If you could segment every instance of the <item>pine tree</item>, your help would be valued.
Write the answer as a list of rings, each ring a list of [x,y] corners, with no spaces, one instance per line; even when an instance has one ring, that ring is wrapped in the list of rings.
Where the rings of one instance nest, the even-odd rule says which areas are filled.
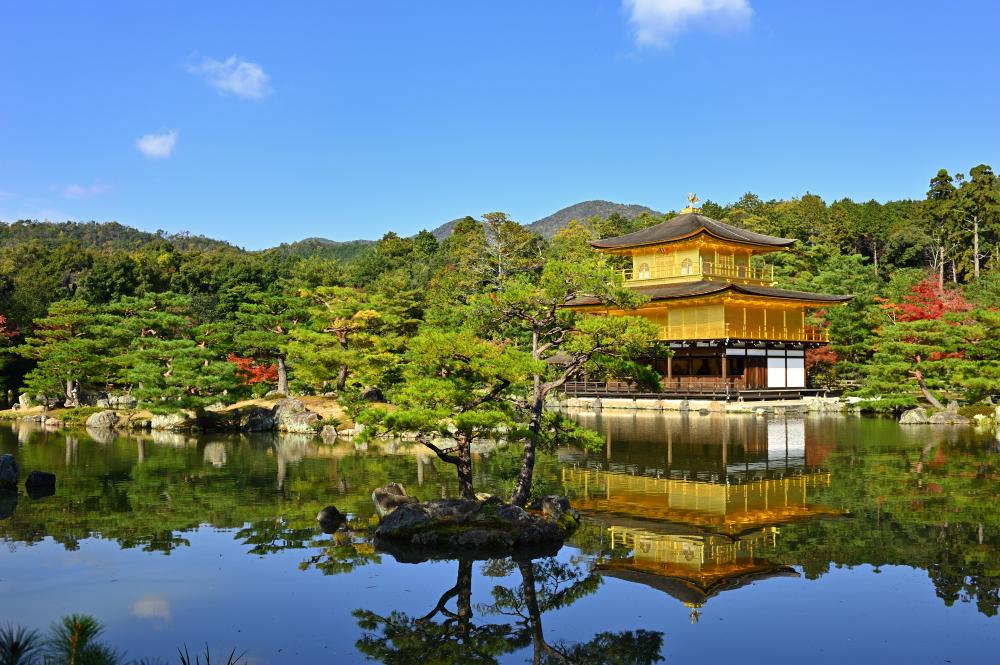
[[[277,372],[277,393],[288,395],[288,374],[285,349],[289,333],[293,328],[306,319],[307,315],[306,305],[301,298],[274,292],[250,294],[247,301],[241,304],[235,316],[234,344],[239,353],[253,358],[261,363],[275,363]]]
[[[32,332],[17,350],[20,355],[37,361],[37,365],[25,376],[25,386],[29,391],[51,396],[61,395],[67,404],[75,404],[77,383],[91,386],[106,383],[110,377],[107,370],[106,344],[94,333],[95,309],[78,299],[52,302],[46,316],[35,321]]]

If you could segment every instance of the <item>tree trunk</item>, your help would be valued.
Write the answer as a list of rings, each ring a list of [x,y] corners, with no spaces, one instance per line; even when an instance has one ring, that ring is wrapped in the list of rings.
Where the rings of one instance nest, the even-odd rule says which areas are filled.
[[[944,405],[930,392],[925,382],[921,371],[919,369],[914,371],[914,375],[925,398],[932,406],[938,409],[945,409]]]
[[[531,489],[537,442],[541,426],[541,422],[544,405],[544,396],[541,389],[541,377],[535,374],[534,379],[530,424],[530,435],[524,446],[524,452],[521,469],[516,480],[515,489],[511,501],[515,505],[524,507],[528,500]]]
[[[957,278],[957,268],[956,261],[953,260],[951,263],[951,267],[952,277],[953,283],[957,284],[958,283]]]
[[[873,242],[872,245],[874,269],[877,277],[879,272],[878,260],[878,256],[877,243]]]
[[[277,392],[288,396],[288,380],[287,369],[284,357],[282,356],[278,356],[277,361]]]
[[[522,591],[528,616],[533,646],[533,663],[539,663],[544,662],[542,658],[548,649],[548,645],[545,641],[541,620],[541,614],[537,599],[536,582],[532,562],[528,561],[518,561],[517,564],[522,577]]]
[[[67,379],[65,383],[65,397],[64,402],[66,406],[78,406],[75,402],[73,391],[74,383],[73,379]]]
[[[945,249],[943,244],[939,246],[938,278],[938,285],[939,291],[943,289],[944,279]]]
[[[338,392],[343,391],[346,385],[346,382],[348,367],[346,363],[342,363],[339,368],[336,389]],[[346,335],[342,335],[339,339],[340,346],[343,351],[347,351],[348,347],[348,341]]]
[[[973,223],[973,250],[974,272],[975,279],[978,279],[980,275],[980,265],[979,242],[979,222],[978,217],[975,217]]]
[[[471,455],[471,437],[464,433],[456,433],[457,455],[458,460],[456,464],[456,468],[458,479],[460,496],[465,499],[476,500],[473,484],[472,464]]]

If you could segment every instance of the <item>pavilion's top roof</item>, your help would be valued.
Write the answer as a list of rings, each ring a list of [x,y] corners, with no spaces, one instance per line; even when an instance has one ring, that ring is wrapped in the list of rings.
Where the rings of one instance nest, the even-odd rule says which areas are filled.
[[[720,239],[747,244],[779,247],[786,247],[793,244],[796,240],[765,235],[736,227],[710,218],[695,212],[681,214],[659,224],[626,235],[590,242],[592,246],[599,249],[619,249],[677,241],[703,231]]]
[[[848,295],[826,294],[792,290],[770,287],[719,281],[701,280],[701,281],[677,283],[631,288],[636,292],[649,297],[651,301],[660,301],[718,294],[730,290],[738,294],[788,300],[837,303],[848,301],[854,296]],[[580,297],[566,304],[570,306],[584,306],[602,304],[599,299],[592,297]]]

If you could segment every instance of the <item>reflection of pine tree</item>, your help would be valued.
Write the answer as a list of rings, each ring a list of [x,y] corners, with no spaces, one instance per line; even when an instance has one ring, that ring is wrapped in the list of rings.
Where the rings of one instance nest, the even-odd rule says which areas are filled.
[[[497,657],[532,645],[534,664],[569,665],[603,662],[624,665],[644,665],[661,661],[662,634],[643,630],[601,633],[583,644],[549,643],[544,638],[541,616],[546,612],[563,608],[596,591],[601,582],[598,575],[582,567],[548,558],[537,562],[510,559],[492,560],[484,565],[483,574],[500,579],[518,570],[522,583],[513,587],[498,585],[492,590],[493,602],[473,607],[471,603],[472,560],[459,560],[457,583],[442,595],[433,609],[419,619],[398,611],[383,617],[367,610],[357,610],[354,614],[365,634],[356,645],[366,657],[391,665],[415,662],[492,664],[498,662]],[[509,623],[486,624],[474,622],[473,609],[484,615],[500,615],[510,619]],[[454,611],[447,606],[453,599],[457,605]],[[445,618],[439,622],[433,621],[438,615]]]

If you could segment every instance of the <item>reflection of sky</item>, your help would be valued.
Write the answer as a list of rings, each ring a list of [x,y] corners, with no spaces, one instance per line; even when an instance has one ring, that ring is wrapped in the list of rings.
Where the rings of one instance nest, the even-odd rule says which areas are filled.
[[[232,533],[206,528],[187,534],[192,544],[167,555],[120,549],[113,543],[87,539],[75,553],[49,541],[15,550],[0,549],[0,623],[11,621],[43,628],[64,613],[87,612],[106,622],[108,642],[132,655],[176,659],[176,648],[186,642],[193,652],[207,641],[215,651],[247,650],[256,664],[364,662],[353,646],[360,634],[351,612],[361,607],[384,615],[396,610],[423,616],[456,581],[456,562],[399,564],[386,555],[381,565],[362,566],[349,574],[325,576],[315,570],[297,570],[307,550],[288,551],[262,557],[248,555]],[[817,581],[779,577],[716,596],[695,626],[689,623],[689,609],[661,592],[622,580],[606,579],[597,593],[542,618],[548,642],[587,640],[600,631],[646,629],[663,631],[667,662],[703,662],[723,644],[739,652],[740,662],[774,663],[776,643],[785,654],[807,655],[811,663],[839,663],[849,654],[863,654],[866,662],[987,662],[1000,646],[999,619],[987,619],[967,603],[945,608],[923,571],[887,566],[878,575],[866,565],[853,570],[835,569]],[[474,603],[489,603],[495,579],[482,577],[480,563],[475,564]],[[504,657],[504,663],[524,663],[529,652]],[[579,552],[564,547],[559,559],[567,560]],[[509,587],[521,583],[517,571],[505,581]]]

